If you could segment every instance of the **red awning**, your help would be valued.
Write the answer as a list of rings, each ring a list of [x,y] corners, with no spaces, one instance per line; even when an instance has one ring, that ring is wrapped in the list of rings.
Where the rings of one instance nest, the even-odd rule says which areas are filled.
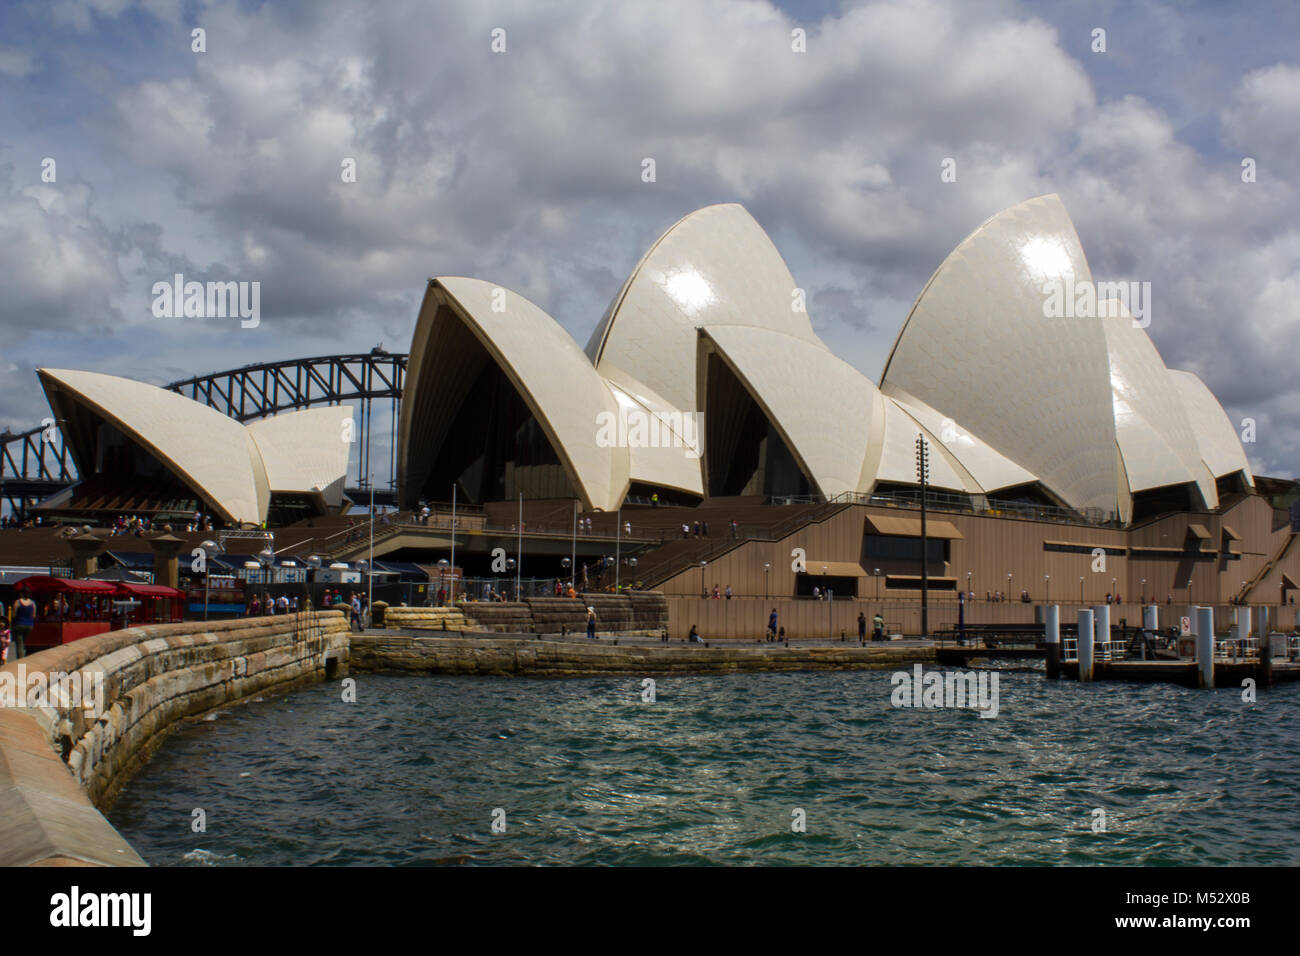
[[[154,584],[143,584],[128,582],[115,582],[120,593],[140,597],[163,598],[185,598],[184,592],[178,589],[167,586]]]
[[[31,576],[15,582],[14,587],[19,593],[25,588],[37,593],[78,592],[111,595],[119,593],[117,582],[52,577],[48,576]]]

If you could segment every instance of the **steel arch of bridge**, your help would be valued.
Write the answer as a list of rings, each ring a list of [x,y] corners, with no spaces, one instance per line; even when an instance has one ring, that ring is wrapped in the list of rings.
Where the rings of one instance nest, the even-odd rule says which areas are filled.
[[[391,490],[396,484],[395,452],[398,415],[408,355],[375,349],[368,353],[321,356],[255,364],[173,382],[163,387],[200,402],[242,423],[289,410],[358,401],[360,413],[356,438],[360,448],[356,487],[368,490],[372,465],[369,442],[375,401],[391,403],[389,472],[388,483]],[[52,417],[39,426],[20,433],[0,433],[0,494],[14,510],[21,510],[24,503],[43,498],[78,480],[75,466]]]

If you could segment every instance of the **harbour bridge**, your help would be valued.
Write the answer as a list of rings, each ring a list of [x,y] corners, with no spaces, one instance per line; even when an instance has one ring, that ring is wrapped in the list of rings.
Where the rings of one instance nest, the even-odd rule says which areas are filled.
[[[359,413],[356,432],[359,451],[354,485],[346,493],[356,501],[371,494],[369,475],[377,475],[373,495],[377,504],[396,505],[396,430],[408,356],[377,347],[366,353],[320,356],[254,364],[173,382],[163,387],[200,402],[242,423],[281,412],[356,401]],[[54,418],[25,431],[0,433],[0,497],[14,513],[79,481],[77,470]],[[371,441],[377,401],[380,412],[388,402],[390,413],[386,425],[390,433],[386,481],[379,478],[383,462],[371,461]]]

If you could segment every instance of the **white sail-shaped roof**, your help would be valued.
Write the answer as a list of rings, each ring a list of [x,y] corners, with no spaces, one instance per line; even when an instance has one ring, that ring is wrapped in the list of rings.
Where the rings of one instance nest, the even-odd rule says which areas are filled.
[[[251,422],[247,426],[261,455],[270,489],[274,492],[320,494],[327,505],[336,506],[341,503],[350,450],[352,410],[349,406],[332,406],[289,412]]]
[[[935,439],[932,443],[953,460],[954,470],[963,472],[968,478],[966,490],[987,493],[1037,482],[1037,477],[1021,466],[1002,455],[951,418],[943,415],[894,385],[888,384],[883,390],[886,397],[909,415]]]
[[[735,375],[741,380],[820,493],[830,496],[861,489],[861,472],[870,432],[874,385],[858,371],[816,343],[767,329],[735,326],[712,326],[704,334]],[[701,360],[701,371],[708,366]]]
[[[752,216],[739,204],[707,206],[681,219],[652,246],[634,270],[590,340],[586,353],[599,371],[609,363],[634,375],[678,409],[695,410],[696,329],[719,325],[738,325],[778,332],[821,346],[804,311],[796,311],[795,282],[778,250]]]
[[[1106,341],[1097,317],[1047,317],[1050,282],[1069,289],[1077,282],[1091,282],[1091,274],[1073,226],[1057,196],[1050,195],[1024,202],[989,219],[948,255],[919,296],[896,341],[882,377],[882,388],[891,384],[960,424],[1002,456],[1022,466],[1072,507],[1120,511],[1120,489]]]
[[[271,491],[260,453],[248,428],[214,409],[176,393],[138,381],[100,373],[58,369],[37,370],[52,408],[59,414],[64,401],[84,406],[136,441],[211,505],[223,520],[234,523],[260,523],[266,515]],[[83,476],[94,472],[94,462],[78,460]],[[84,457],[89,451],[77,449],[78,436],[73,436],[73,449]]]
[[[605,363],[600,374],[619,406],[623,421],[620,427],[629,437],[629,469],[631,481],[680,490],[703,497],[701,457],[703,439],[701,414],[677,409],[637,379],[610,363]]]
[[[1116,436],[1130,492],[1195,482],[1205,507],[1218,507],[1215,479],[1203,462],[1194,431],[1179,393],[1169,386],[1167,368],[1145,330],[1137,324],[1122,302],[1114,300],[1100,304],[1109,357]]]
[[[1202,460],[1216,478],[1240,472],[1244,474],[1247,483],[1253,486],[1253,476],[1236,429],[1219,402],[1201,380],[1194,373],[1178,370],[1169,370],[1169,377],[1180,396],[1190,418],[1195,424],[1195,433]]]
[[[429,400],[421,392],[435,384],[427,381],[428,365],[442,346],[434,321],[449,308],[463,327],[472,334],[504,373],[533,414],[587,508],[613,510],[620,505],[630,483],[628,448],[597,441],[602,413],[617,420],[619,405],[577,344],[550,315],[522,295],[483,280],[459,277],[441,277],[431,282],[421,310],[408,367],[401,417],[404,498],[418,493],[411,484],[421,480],[412,457],[413,442],[427,441],[414,421],[418,413],[425,425],[438,425],[444,434],[458,408],[425,408]]]

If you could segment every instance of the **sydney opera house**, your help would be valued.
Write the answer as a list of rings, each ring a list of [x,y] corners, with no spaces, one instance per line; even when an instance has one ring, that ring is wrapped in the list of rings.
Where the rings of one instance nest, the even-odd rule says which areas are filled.
[[[1150,600],[1286,602],[1300,574],[1287,507],[1291,483],[1254,477],[1235,428],[1212,393],[1193,372],[1169,369],[1124,302],[1110,299],[1059,318],[1046,307],[1051,287],[1093,287],[1085,253],[1061,200],[1048,194],[989,218],[954,249],[917,296],[875,381],[832,353],[813,330],[801,290],[767,234],[740,204],[711,205],[681,218],[650,247],[612,301],[584,349],[542,308],[507,288],[478,278],[431,278],[415,323],[397,432],[398,497],[403,510],[457,498],[466,508],[524,500],[530,515],[577,510],[613,536],[635,523],[626,551],[642,558],[631,579],[686,599],[722,583],[739,595],[796,598],[818,586],[864,600],[915,596],[922,559],[936,590],[1094,601],[1109,593]],[[90,516],[128,485],[148,484],[152,497],[189,503],[229,524],[285,523],[338,509],[348,460],[337,407],[296,412],[242,425],[187,398],[107,375],[44,369],[40,380],[86,479],[42,507],[52,514]],[[931,519],[923,556],[918,522],[918,438],[927,446]],[[701,519],[714,522],[713,542],[681,541],[677,529]],[[561,575],[560,548],[538,547],[533,571]],[[474,562],[475,541],[464,540],[459,554]]]
[[[1092,281],[1074,226],[1056,196],[1030,200],[989,220],[955,249],[930,279],[901,328],[878,385],[832,353],[817,336],[801,303],[801,293],[779,253],[753,218],[738,204],[706,207],[679,221],[651,247],[614,300],[583,352],[550,316],[523,297],[477,278],[432,279],[418,318],[401,421],[402,497],[408,507],[426,496],[443,498],[454,481],[475,499],[575,496],[589,509],[616,510],[629,493],[695,501],[723,496],[834,496],[916,485],[915,440],[921,434],[932,444],[930,485],[977,502],[1030,501],[1129,521],[1171,509],[1216,509],[1221,489],[1246,490],[1253,480],[1235,430],[1213,396],[1193,373],[1168,370],[1148,337],[1120,302],[1089,317],[1046,318],[1044,286],[1051,280]],[[649,433],[673,432],[681,441],[638,442],[634,424],[619,429],[626,442],[597,441],[598,424],[614,416],[658,423]]]

